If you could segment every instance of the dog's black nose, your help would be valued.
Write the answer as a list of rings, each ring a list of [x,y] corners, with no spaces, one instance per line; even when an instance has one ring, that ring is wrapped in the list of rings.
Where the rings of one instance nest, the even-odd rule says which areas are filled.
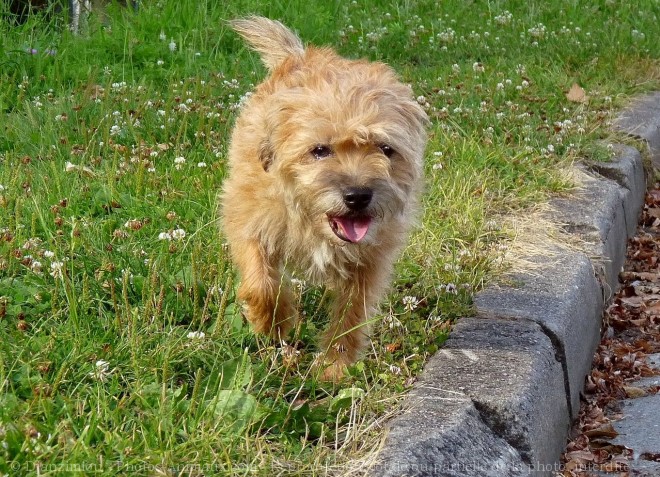
[[[369,188],[361,187],[352,187],[343,191],[343,201],[348,208],[355,211],[363,210],[368,206],[371,201],[374,192]]]

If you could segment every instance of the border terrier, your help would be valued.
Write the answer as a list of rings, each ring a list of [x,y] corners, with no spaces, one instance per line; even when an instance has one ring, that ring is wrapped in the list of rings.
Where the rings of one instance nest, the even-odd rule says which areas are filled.
[[[241,280],[237,295],[254,330],[283,340],[299,318],[288,277],[292,271],[331,292],[330,324],[321,341],[323,379],[337,381],[345,374],[346,366],[354,363],[367,342],[369,323],[390,282],[394,262],[401,251],[417,214],[422,183],[427,116],[414,98],[410,87],[401,83],[391,68],[382,63],[342,58],[331,49],[303,45],[300,39],[281,23],[260,17],[231,20],[230,25],[260,55],[270,74],[244,103],[232,134],[228,157],[229,171],[221,196],[224,233]]]

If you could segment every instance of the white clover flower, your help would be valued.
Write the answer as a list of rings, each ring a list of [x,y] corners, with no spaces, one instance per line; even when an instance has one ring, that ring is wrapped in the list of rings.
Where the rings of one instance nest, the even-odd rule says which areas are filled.
[[[444,288],[445,292],[453,294],[457,294],[458,293],[458,289],[456,285],[453,283],[448,283]]]
[[[41,273],[42,267],[42,263],[36,260],[32,260],[30,264],[30,268],[33,272],[38,274]]]
[[[173,52],[175,52],[177,49],[177,45],[176,43],[172,38],[168,46],[170,51]]]
[[[55,253],[49,250],[45,250],[43,254],[45,258],[51,259],[52,258],[55,256]]]
[[[109,363],[103,360],[99,360],[95,362],[95,367],[93,371],[89,373],[89,376],[101,382],[105,382],[108,376],[113,373],[109,369]]]
[[[200,331],[192,331],[187,334],[187,338],[193,340],[200,340],[205,338],[206,336],[204,332]]]
[[[175,168],[178,170],[180,170],[186,162],[186,159],[183,157],[179,156],[174,159]]]
[[[115,136],[121,133],[121,128],[120,126],[115,124],[110,129],[110,134],[111,136]]]
[[[57,279],[58,278],[62,278],[63,274],[62,270],[64,263],[60,261],[55,261],[57,262],[52,262],[50,266],[51,270],[50,275]]]
[[[214,285],[208,291],[208,293],[209,295],[216,294],[222,295],[224,292],[222,288]]]
[[[498,223],[494,220],[488,220],[485,225],[486,229],[492,231],[496,231],[500,229],[500,227]]]
[[[166,35],[164,31],[162,29],[159,35],[159,40],[161,41],[165,41],[166,39]]]
[[[645,34],[635,29],[634,28],[631,32],[631,35],[633,39],[642,40],[645,38]]]
[[[473,71],[477,73],[482,73],[486,70],[485,69],[482,63],[478,62],[474,62],[476,63],[473,63]]]
[[[171,235],[172,239],[177,240],[182,240],[184,237],[185,239],[186,233],[185,231],[186,230],[178,228],[180,229],[173,230],[170,235]]]
[[[196,167],[203,168],[207,167],[207,164],[204,162],[198,162]]]
[[[545,36],[546,32],[546,27],[541,22],[534,27],[528,29],[528,34],[534,38],[542,38]]]
[[[168,240],[168,241],[172,240],[172,237],[170,233],[168,232],[160,232],[158,236],[158,240]]]
[[[403,325],[400,320],[398,320],[395,316],[391,315],[389,315],[385,318],[385,322],[389,324],[388,325],[390,329],[398,328],[402,328],[404,326]]]
[[[76,170],[77,168],[77,166],[72,163],[67,161],[65,164],[65,172],[71,172]]]
[[[501,83],[497,83],[496,88],[496,89],[501,91],[502,90],[504,89],[504,84],[500,82]]]
[[[404,296],[402,300],[403,305],[404,303],[404,308],[408,311],[412,311],[419,305],[420,301],[417,297],[411,296]]]
[[[507,10],[506,10],[499,15],[496,15],[494,18],[495,23],[501,25],[506,25],[510,24],[513,18],[513,14]]]
[[[460,71],[460,66],[457,64],[453,64],[452,67],[452,71],[455,73],[459,73]]]
[[[450,43],[455,39],[456,33],[452,28],[447,28],[447,29],[441,32],[436,35],[438,39],[442,42],[446,43]]]

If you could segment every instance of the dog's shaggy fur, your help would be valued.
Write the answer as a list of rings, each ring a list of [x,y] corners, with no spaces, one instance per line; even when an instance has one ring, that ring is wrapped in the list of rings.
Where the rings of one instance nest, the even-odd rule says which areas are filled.
[[[356,360],[368,336],[367,324],[390,281],[394,261],[403,247],[418,207],[422,178],[426,115],[412,96],[411,88],[401,83],[386,64],[344,59],[328,48],[304,47],[298,37],[280,23],[259,16],[231,21],[231,25],[262,57],[271,74],[245,103],[233,131],[229,153],[229,173],[222,196],[223,228],[241,278],[238,296],[244,302],[246,316],[255,331],[283,339],[296,322],[297,314],[287,280],[287,271],[293,271],[332,291],[331,322],[322,342],[325,355],[324,379],[341,379],[347,366]]]

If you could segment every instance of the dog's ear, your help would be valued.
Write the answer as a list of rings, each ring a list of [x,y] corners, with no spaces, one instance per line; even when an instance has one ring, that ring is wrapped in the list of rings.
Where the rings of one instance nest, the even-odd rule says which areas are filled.
[[[268,172],[274,158],[274,154],[272,146],[268,140],[264,139],[261,143],[258,152],[258,156],[264,170],[264,171]]]

